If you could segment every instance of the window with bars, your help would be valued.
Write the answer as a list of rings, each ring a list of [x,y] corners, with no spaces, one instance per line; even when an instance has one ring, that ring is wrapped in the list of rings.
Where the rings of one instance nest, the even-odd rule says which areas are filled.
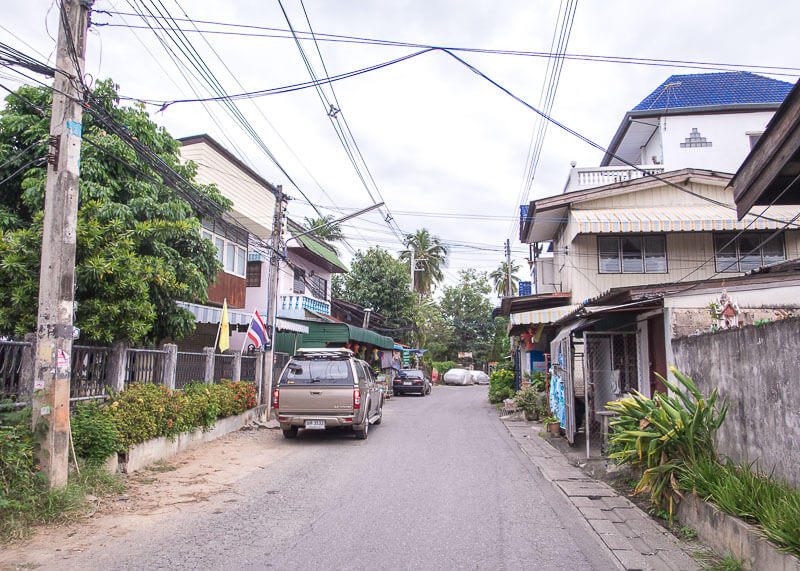
[[[322,300],[327,300],[327,280],[318,276],[311,277],[310,286],[310,293],[315,297]]]
[[[246,280],[246,287],[261,287],[261,280],[262,262],[258,261],[247,261]]]
[[[666,239],[664,235],[637,235],[633,234],[622,236],[598,236],[597,240],[598,254],[598,273],[664,273],[668,272],[666,249]]]
[[[299,294],[305,293],[305,270],[298,268],[294,268],[293,292]]]
[[[768,241],[771,233],[767,232],[745,232],[738,236],[734,233],[714,233],[715,265],[716,272],[746,272],[762,266],[786,260],[783,233]]]

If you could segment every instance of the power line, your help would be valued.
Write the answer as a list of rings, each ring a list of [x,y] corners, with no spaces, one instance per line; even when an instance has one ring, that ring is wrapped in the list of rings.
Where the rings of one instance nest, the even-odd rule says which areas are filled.
[[[333,199],[317,180],[288,143],[281,135],[266,115],[256,103],[251,101],[253,106],[285,146],[309,175],[327,199],[333,202]],[[242,84],[207,38],[201,33],[200,35],[222,65],[243,92],[245,89]],[[174,0],[179,9],[182,11],[188,21],[189,16],[177,0]],[[354,250],[345,238],[343,241],[346,246],[353,254]],[[192,24],[194,28],[199,31],[196,24]]]
[[[188,62],[200,75],[213,92],[215,92],[235,120],[245,132],[277,167],[292,185],[308,200],[304,192],[284,168],[245,117],[234,101],[230,100],[226,91],[202,57],[186,36],[185,30],[166,26],[161,22],[175,22],[174,18],[166,8],[161,0],[150,0],[154,10],[160,15],[156,16],[145,4],[144,8],[148,11],[158,27],[165,35],[185,57]],[[178,30],[182,33],[173,35],[169,32]],[[160,35],[153,29],[157,37]],[[312,204],[312,208],[316,209]]]
[[[496,87],[521,104],[544,118],[558,127],[594,148],[603,152],[615,159],[641,173],[643,178],[653,178],[666,185],[703,200],[730,210],[736,211],[736,207],[714,199],[688,189],[642,167],[634,164],[609,150],[575,130],[558,121],[532,105],[506,88],[472,65],[448,50],[442,50],[477,75]],[[756,217],[775,222],[784,223],[782,221],[757,213]]]
[[[368,195],[374,204],[379,203],[373,195],[365,178],[365,172],[382,203],[386,203],[366,162],[355,138],[345,118],[344,113],[333,88],[329,83],[335,106],[330,102],[320,84],[312,65],[301,44],[294,28],[281,0],[277,1],[293,36],[306,68],[310,75],[327,116],[337,135],[348,157]],[[387,213],[385,221],[399,242],[403,243],[403,239],[396,228],[391,223],[392,218],[388,206],[385,206]],[[327,77],[327,70],[319,45],[315,43],[322,66]],[[301,4],[313,38],[313,31],[308,14],[301,0]],[[341,117],[342,124],[338,123]]]
[[[195,94],[195,97],[200,98],[200,92],[194,83],[200,84],[201,83],[188,69],[163,38],[160,37],[152,27],[148,28],[152,31],[170,59],[173,63],[191,91]],[[228,130],[223,128],[222,124],[208,103],[204,101],[199,101],[211,120],[217,127],[218,131],[224,139],[245,163],[247,163],[245,155],[237,144],[228,134]],[[164,67],[159,58],[157,58],[135,30],[130,31],[173,84],[180,89],[174,78]]]
[[[718,71],[745,70],[756,70],[762,73],[797,77],[800,71],[800,67],[763,65],[654,58],[645,58],[629,56],[613,56],[597,54],[573,54],[566,53],[559,55],[564,59],[653,66],[672,67]],[[392,47],[445,49],[451,51],[483,54],[546,58],[556,57],[556,53],[548,52],[505,49],[495,49],[426,44],[410,42],[316,32],[317,41],[348,43]],[[230,28],[261,30],[278,33],[271,34],[236,32],[217,30],[194,30],[187,29],[183,31],[213,34],[288,39],[295,39],[290,30],[280,28],[206,20],[174,18],[176,22],[181,21]],[[144,26],[133,26],[107,22],[94,24],[95,26],[144,28]],[[112,10],[95,10],[95,13],[114,15],[138,15]],[[298,36],[304,40],[312,40],[311,34],[298,31]]]
[[[39,157],[32,160],[20,167],[11,174],[2,180],[0,180],[0,185],[2,185],[30,167],[33,166],[40,166],[47,161],[47,157]]]
[[[548,65],[543,83],[538,106],[540,107],[544,104],[544,114],[551,115],[563,67],[564,59],[563,55],[566,51],[570,38],[578,0],[568,0],[561,23],[555,60],[548,58]],[[541,115],[538,119],[538,127],[535,134],[535,143],[529,151],[526,170],[521,187],[521,200],[517,200],[515,207],[515,213],[517,205],[526,202],[530,194],[539,164],[549,123]],[[513,234],[515,225],[512,221],[507,234],[510,238]],[[555,41],[556,33],[559,27],[557,22],[552,41]],[[548,86],[545,94],[545,82]],[[547,70],[551,72],[548,79]]]

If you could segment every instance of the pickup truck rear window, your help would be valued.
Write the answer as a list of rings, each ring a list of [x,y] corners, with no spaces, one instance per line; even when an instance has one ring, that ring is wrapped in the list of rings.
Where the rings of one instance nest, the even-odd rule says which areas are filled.
[[[334,385],[339,386],[354,385],[350,360],[305,360],[293,359],[283,374],[280,380],[280,385]]]

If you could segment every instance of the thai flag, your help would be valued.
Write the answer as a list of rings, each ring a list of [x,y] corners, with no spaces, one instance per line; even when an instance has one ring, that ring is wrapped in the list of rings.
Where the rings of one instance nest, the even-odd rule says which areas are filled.
[[[264,346],[268,343],[267,329],[257,311],[255,311],[247,332],[247,337],[253,343],[256,348]]]

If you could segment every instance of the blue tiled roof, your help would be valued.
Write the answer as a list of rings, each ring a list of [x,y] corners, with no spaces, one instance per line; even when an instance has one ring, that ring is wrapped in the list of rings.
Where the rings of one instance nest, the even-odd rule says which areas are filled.
[[[678,75],[671,76],[632,110],[654,110],[725,105],[768,103],[781,103],[793,87],[793,84],[746,72],[726,72],[720,73]]]

